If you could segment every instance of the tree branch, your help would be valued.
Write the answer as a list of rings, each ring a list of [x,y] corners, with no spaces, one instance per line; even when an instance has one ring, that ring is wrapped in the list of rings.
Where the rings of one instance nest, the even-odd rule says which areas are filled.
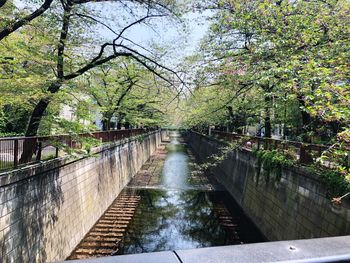
[[[99,20],[92,16],[84,14],[76,13],[72,14],[76,16],[89,19],[103,26],[109,30],[109,31],[118,36],[119,35],[121,36],[118,38],[125,40],[138,47],[142,49],[151,54],[154,52],[136,43],[128,38],[123,36],[118,33],[108,25],[105,23]]]
[[[132,81],[131,81],[128,86],[127,88],[122,94],[119,98],[114,108],[114,112],[117,112],[121,104],[125,97],[129,92],[131,90],[135,83]]]
[[[45,12],[49,8],[53,1],[54,0],[45,0],[43,4],[36,10],[32,13],[25,17],[14,22],[13,22],[2,29],[0,31],[0,41],[21,27],[27,24]]]
[[[137,51],[122,44],[117,44],[114,46],[120,47],[129,51],[133,54],[132,55],[131,57],[141,64],[146,68],[154,73],[159,77],[165,81],[173,86],[173,83],[171,82],[167,79],[162,76],[153,69],[149,67],[146,63],[139,58],[140,57],[150,62],[156,66],[160,68],[164,69],[169,72],[173,74],[179,79],[182,84],[186,86],[186,85],[182,80],[178,73],[171,69],[160,64],[154,60],[144,55],[143,55]]]
[[[0,8],[4,5],[6,4],[7,0],[0,0]]]
[[[65,43],[67,39],[68,35],[70,20],[70,14],[72,6],[68,4],[64,7],[63,22],[58,45],[58,51],[57,70],[57,77],[61,80],[64,76],[64,59]]]
[[[124,27],[121,31],[113,41],[113,49],[116,54],[116,41],[118,41],[121,37],[125,31],[137,24],[139,24],[146,20],[146,19],[151,18],[159,17],[163,17],[165,15],[150,15],[148,9],[147,15],[139,19]]]
[[[103,64],[110,61],[111,60],[118,57],[131,57],[132,55],[131,53],[127,52],[120,52],[116,54],[111,55],[102,59],[99,59],[102,57],[103,51],[102,53],[100,52],[101,53],[90,62],[75,72],[67,75],[62,78],[65,80],[70,80],[76,77],[81,75],[86,72],[95,67]]]

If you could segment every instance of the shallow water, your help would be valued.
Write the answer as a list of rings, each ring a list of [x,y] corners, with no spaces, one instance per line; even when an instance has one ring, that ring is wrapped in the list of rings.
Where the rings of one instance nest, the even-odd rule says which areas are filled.
[[[214,191],[203,191],[199,185],[192,183],[191,176],[190,158],[185,144],[182,143],[178,133],[174,132],[171,136],[171,143],[167,145],[167,155],[160,176],[160,185],[155,189],[131,189],[141,196],[141,200],[125,235],[119,254],[127,254],[202,247],[248,243],[263,241],[261,234],[244,214],[227,192],[218,190]]]

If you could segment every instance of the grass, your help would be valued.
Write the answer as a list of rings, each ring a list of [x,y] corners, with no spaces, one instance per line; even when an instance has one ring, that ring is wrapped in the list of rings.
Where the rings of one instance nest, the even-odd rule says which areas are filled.
[[[13,162],[0,161],[0,171],[10,169],[8,168],[13,168]]]

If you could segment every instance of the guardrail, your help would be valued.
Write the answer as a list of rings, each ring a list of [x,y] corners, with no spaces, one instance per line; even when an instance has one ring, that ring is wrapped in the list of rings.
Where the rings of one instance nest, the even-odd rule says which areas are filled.
[[[41,161],[59,157],[61,153],[60,149],[64,148],[73,149],[80,149],[83,147],[80,138],[92,138],[100,141],[102,143],[116,141],[138,135],[140,135],[157,129],[140,129],[118,130],[103,131],[72,135],[37,136],[35,137],[18,137],[0,138],[0,171],[10,170],[22,165],[30,164]]]
[[[329,145],[312,144],[293,141],[282,140],[278,139],[269,138],[253,136],[243,135],[225,132],[215,130],[211,130],[211,135],[224,140],[231,142],[236,142],[240,140],[242,141],[244,147],[249,149],[264,150],[274,150],[272,149],[287,151],[301,164],[310,164],[316,162],[317,158],[321,157],[324,151],[329,150],[331,146]],[[332,160],[330,160],[322,163],[329,168],[336,163]],[[348,158],[348,156],[344,156],[344,158]],[[347,162],[349,160],[344,160]]]

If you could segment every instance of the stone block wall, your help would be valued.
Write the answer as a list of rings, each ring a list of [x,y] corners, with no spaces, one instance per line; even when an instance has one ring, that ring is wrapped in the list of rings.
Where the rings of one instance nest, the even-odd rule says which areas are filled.
[[[269,175],[270,179],[263,175],[263,171],[258,172],[256,165],[256,157],[249,151],[244,149],[235,151],[228,156],[220,165],[213,169],[213,173],[218,181],[222,183],[246,213],[258,227],[268,240],[287,240],[346,235],[350,235],[350,206],[345,202],[340,206],[332,204],[329,198],[326,197],[325,187],[319,179],[315,176],[307,173],[301,168],[283,168],[281,180],[277,180],[273,179],[274,175]],[[204,160],[209,156],[218,152],[219,148],[225,145],[220,141],[192,132],[187,135],[188,142],[200,159]]]
[[[160,132],[152,132],[142,140],[133,139],[101,147],[93,157],[71,160],[63,159],[50,161],[7,173],[0,174],[0,262],[51,262],[65,259],[117,196],[123,188],[157,148],[161,141]]]

